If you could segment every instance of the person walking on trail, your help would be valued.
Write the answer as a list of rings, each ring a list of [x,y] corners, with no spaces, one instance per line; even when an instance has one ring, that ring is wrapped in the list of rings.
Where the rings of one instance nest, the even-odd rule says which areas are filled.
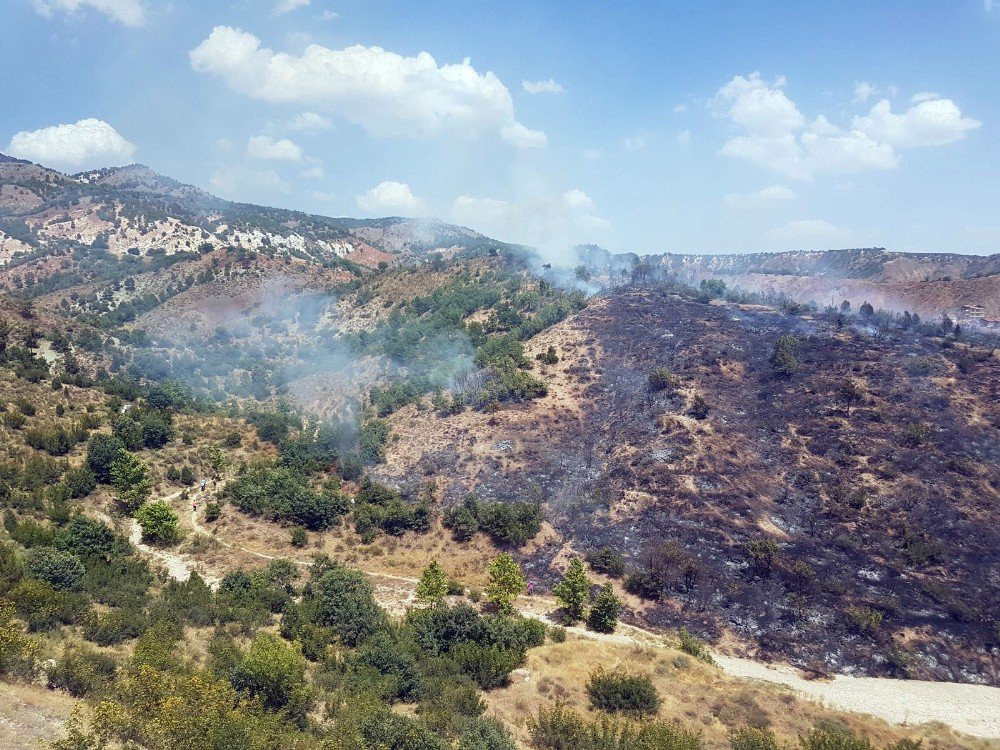
[[[528,581],[526,588],[526,592],[528,595],[532,595],[534,590],[534,585],[533,581]]]
[[[202,480],[201,483],[201,491],[204,492],[206,488],[206,480]]]

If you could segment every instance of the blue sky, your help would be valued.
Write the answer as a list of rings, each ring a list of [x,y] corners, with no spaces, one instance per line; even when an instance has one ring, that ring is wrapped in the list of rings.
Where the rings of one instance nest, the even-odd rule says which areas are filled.
[[[1000,0],[821,2],[457,2],[391,3],[372,0],[2,0],[0,38],[0,150],[71,171],[136,161],[225,197],[339,216],[428,215],[471,226],[494,236],[554,248],[589,240],[616,250],[702,252],[871,246],[917,251],[1000,252]]]

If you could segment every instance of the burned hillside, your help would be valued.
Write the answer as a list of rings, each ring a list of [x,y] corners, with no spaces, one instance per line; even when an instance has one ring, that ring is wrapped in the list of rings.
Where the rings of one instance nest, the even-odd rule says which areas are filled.
[[[550,386],[545,397],[490,413],[467,411],[447,417],[408,406],[392,416],[394,438],[378,475],[401,484],[432,476],[444,485],[445,503],[456,503],[469,492],[483,499],[538,500],[562,539],[524,561],[541,581],[556,575],[549,563],[568,549],[583,553],[607,546],[622,553],[632,570],[626,587],[648,600],[641,616],[654,625],[681,625],[710,638],[735,637],[763,654],[782,655],[820,671],[852,671],[998,683],[997,530],[992,522],[1000,495],[1000,407],[1000,362],[993,351],[911,334],[886,335],[838,326],[833,319],[798,317],[749,306],[706,305],[657,291],[631,291],[596,299],[586,309],[528,341],[529,354],[555,354],[535,365]],[[788,360],[774,355],[788,347]]]

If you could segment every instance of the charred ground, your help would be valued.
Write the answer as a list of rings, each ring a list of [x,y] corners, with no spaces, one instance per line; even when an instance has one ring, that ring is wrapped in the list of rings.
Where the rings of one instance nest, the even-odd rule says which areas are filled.
[[[552,561],[569,547],[581,553],[609,545],[622,553],[639,574],[631,587],[649,598],[641,617],[657,625],[684,625],[714,639],[733,633],[769,655],[783,655],[822,671],[856,670],[965,681],[997,681],[997,530],[993,522],[1000,490],[1000,428],[998,360],[993,352],[911,335],[874,335],[823,319],[729,306],[700,304],[665,292],[641,291],[607,295],[531,342],[532,351],[554,346],[561,361],[549,368],[550,395],[491,415],[473,412],[447,417],[405,410],[394,417],[397,434],[381,476],[398,481],[430,476],[444,478],[448,503],[472,492],[485,499],[539,499],[562,538],[526,561],[541,580],[553,578]],[[780,336],[794,336],[800,349],[794,373],[776,376],[771,353]],[[672,384],[659,390],[650,388],[650,372],[667,367]]]

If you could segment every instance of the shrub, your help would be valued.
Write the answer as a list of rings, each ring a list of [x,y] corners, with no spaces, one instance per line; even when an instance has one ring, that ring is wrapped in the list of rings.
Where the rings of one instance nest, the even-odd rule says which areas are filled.
[[[596,599],[587,620],[588,626],[594,631],[604,633],[613,633],[617,626],[618,620],[624,607],[621,601],[615,594],[611,584],[605,584]]]
[[[564,643],[567,638],[567,632],[565,627],[557,626],[549,627],[548,634],[549,638],[552,642],[557,644]]]
[[[650,388],[654,391],[673,390],[677,385],[677,379],[666,367],[660,367],[653,370],[650,374],[648,380]]]
[[[47,684],[50,689],[62,689],[77,697],[89,696],[101,693],[111,685],[118,665],[114,658],[83,645],[66,647],[60,657],[47,672]]]
[[[435,605],[441,602],[448,593],[449,585],[448,578],[442,567],[435,561],[431,561],[429,565],[424,569],[416,589],[416,596],[419,601]]]
[[[704,642],[690,633],[687,629],[682,627],[679,632],[679,646],[680,650],[698,659],[711,663],[712,659]]]
[[[146,628],[148,623],[142,611],[129,609],[116,609],[105,613],[89,612],[83,622],[83,637],[101,646],[112,646],[140,636]]]
[[[446,511],[443,521],[444,527],[451,529],[457,541],[468,541],[479,529],[489,535],[497,545],[520,546],[535,536],[541,530],[542,512],[540,504],[521,501],[504,502],[482,502],[470,495],[465,498],[461,504]]]
[[[625,561],[621,554],[610,547],[606,546],[588,553],[585,558],[587,562],[594,571],[600,573],[616,578],[621,577],[625,571]]]
[[[221,515],[222,507],[218,501],[213,500],[206,503],[205,518],[206,522],[213,523],[219,519]]]
[[[882,613],[869,607],[864,605],[848,607],[845,612],[850,629],[855,632],[862,635],[873,635],[878,631],[882,623],[883,617]]]
[[[460,740],[457,750],[517,750],[517,745],[501,722],[495,719],[487,718],[478,718],[473,721]]]
[[[311,701],[310,691],[305,681],[306,662],[297,643],[287,644],[279,637],[266,633],[258,633],[254,638],[248,651],[233,671],[229,679],[234,688],[251,696],[260,698],[265,707],[275,710],[284,709],[303,724]]]
[[[730,743],[732,750],[781,750],[776,738],[771,730],[747,726],[738,729],[731,734]]]
[[[504,686],[509,683],[509,674],[524,661],[524,651],[516,649],[507,649],[496,646],[484,646],[474,643],[463,643],[452,649],[450,655],[456,660],[463,672],[467,674],[482,688],[486,690]]]
[[[313,586],[311,597],[318,623],[328,627],[348,646],[356,646],[377,631],[385,627],[385,614],[374,601],[374,586],[361,572],[333,563]]]
[[[9,599],[0,598],[0,675],[16,674],[26,676],[32,671],[34,658],[37,648],[35,641],[24,633],[21,626],[15,619],[15,606]]]
[[[599,669],[591,675],[587,685],[587,691],[593,708],[613,713],[622,713],[639,715],[644,714],[652,715],[657,712],[662,701],[649,676],[632,675],[621,671],[608,672]]]
[[[784,335],[779,337],[775,343],[771,358],[772,367],[775,375],[779,377],[788,377],[792,375],[799,369],[800,363],[798,355],[800,346],[799,341],[796,337],[789,335]]]
[[[58,591],[76,591],[80,589],[86,571],[79,557],[71,553],[51,547],[42,546],[33,548],[27,551],[24,557],[23,566],[25,577],[39,580],[49,584]]]
[[[874,750],[872,743],[865,737],[859,737],[846,728],[838,726],[815,726],[807,735],[798,737],[801,750]]]
[[[97,488],[97,479],[94,473],[86,466],[81,466],[69,470],[65,475],[64,480],[70,491],[72,497],[78,499],[83,498],[87,496]]]
[[[178,526],[178,517],[168,503],[161,501],[143,505],[134,516],[142,529],[142,540],[148,543],[167,545],[176,543],[179,535]]]
[[[308,542],[308,534],[306,529],[301,526],[296,526],[291,531],[291,544],[296,547],[302,548],[306,546]]]

